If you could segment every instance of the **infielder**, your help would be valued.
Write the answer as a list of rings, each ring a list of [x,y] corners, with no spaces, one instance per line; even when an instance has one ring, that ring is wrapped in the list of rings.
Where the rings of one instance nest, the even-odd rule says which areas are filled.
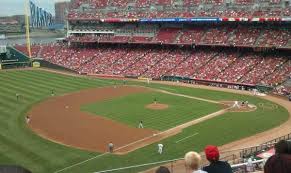
[[[28,116],[26,116],[26,123],[29,124],[30,122],[30,117]]]
[[[143,123],[143,121],[140,121],[139,124],[138,128],[144,128]]]
[[[164,148],[163,144],[158,144],[158,153],[161,154],[162,154],[163,150],[163,146]]]
[[[239,102],[237,101],[235,101],[233,107],[234,108],[240,108]]]
[[[55,94],[55,92],[53,88],[51,91],[51,95],[54,96]]]
[[[154,104],[157,104],[157,98],[155,96],[154,100]]]
[[[114,149],[114,145],[111,141],[108,145],[109,152],[112,153],[113,153]]]

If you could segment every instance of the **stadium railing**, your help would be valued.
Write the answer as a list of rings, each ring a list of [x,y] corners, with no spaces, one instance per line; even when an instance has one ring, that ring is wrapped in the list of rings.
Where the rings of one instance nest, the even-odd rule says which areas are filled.
[[[274,139],[257,146],[253,146],[246,148],[234,150],[225,151],[221,151],[220,156],[222,161],[226,161],[231,164],[233,169],[234,173],[247,173],[247,158],[253,157],[260,153],[269,149],[273,148],[276,143],[281,140],[291,140],[291,133]],[[184,158],[176,158],[178,159],[166,160],[157,162],[153,162],[122,167],[104,170],[97,171],[94,173],[131,173],[142,172],[146,170],[149,170],[144,172],[150,173],[154,172],[155,168],[161,165],[164,165],[170,169],[171,173],[178,173],[185,171],[184,161],[183,163]],[[264,159],[256,160],[252,161],[255,171],[262,170]],[[201,154],[202,160],[202,166],[206,166],[208,163],[204,154]]]
[[[269,141],[257,146],[255,146],[244,149],[240,152],[240,156],[241,158],[245,158],[255,155],[260,152],[264,150],[265,151],[274,147],[275,144],[281,140],[291,140],[291,133],[286,135],[285,135]]]

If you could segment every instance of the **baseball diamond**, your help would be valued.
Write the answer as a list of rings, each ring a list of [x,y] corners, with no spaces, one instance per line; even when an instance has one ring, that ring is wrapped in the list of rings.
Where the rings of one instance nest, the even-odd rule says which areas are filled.
[[[0,7],[0,173],[291,173],[291,0],[1,0]]]
[[[172,83],[146,83],[132,80],[128,80],[126,86],[122,80],[91,78],[75,75],[70,75],[44,70],[10,70],[0,71],[1,91],[0,95],[1,127],[0,163],[24,165],[34,172],[92,172],[164,160],[179,158],[190,148],[201,151],[206,144],[211,143],[219,146],[267,131],[280,125],[284,126],[289,116],[286,105],[275,99],[271,101],[272,97],[259,97],[244,93],[238,94],[225,90],[200,86],[195,88]],[[228,104],[232,101],[239,100],[248,100],[250,104],[255,105],[257,109],[250,111],[224,111],[212,117],[206,117],[228,107],[226,100]],[[146,105],[153,104],[155,97],[158,104],[164,104],[169,107],[165,109],[147,109]],[[112,141],[115,145],[115,149],[120,148],[120,153],[116,152],[112,154],[107,153],[107,144]],[[162,155],[157,153],[156,147],[159,142],[164,146]],[[134,168],[135,173],[150,167]],[[139,120],[143,121],[144,128],[138,129]],[[14,94],[19,93],[22,97],[17,101]],[[26,123],[25,118],[29,114],[30,122]],[[272,110],[265,107],[272,104]],[[51,95],[52,88],[56,94]]]

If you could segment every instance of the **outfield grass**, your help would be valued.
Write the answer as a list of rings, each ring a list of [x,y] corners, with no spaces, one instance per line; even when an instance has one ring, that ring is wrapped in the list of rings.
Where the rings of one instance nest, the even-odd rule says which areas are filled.
[[[59,95],[75,91],[86,88],[99,87],[113,84],[113,80],[105,80],[70,77],[42,71],[0,71],[0,164],[19,164],[30,169],[35,173],[50,173],[100,154],[70,148],[42,139],[30,131],[26,126],[24,119],[25,113],[32,105],[49,97],[52,88]],[[122,167],[129,165],[138,164],[156,161],[171,159],[183,156],[186,151],[193,150],[200,151],[205,145],[210,144],[221,145],[274,127],[286,121],[288,117],[288,112],[280,106],[272,110],[258,108],[255,112],[243,113],[229,113],[206,121],[185,129],[182,133],[162,141],[165,146],[165,152],[162,156],[156,153],[156,143],[123,156],[105,155],[64,171],[68,173],[93,172],[99,170]],[[256,97],[239,95],[228,93],[189,88],[151,84],[150,87],[159,88],[173,92],[204,98],[215,100],[248,100],[250,103],[258,105],[259,103],[270,104],[275,104],[273,103]],[[177,141],[194,133],[199,133],[197,136],[176,144]],[[21,101],[17,102],[15,95],[17,93],[22,95]],[[147,84],[133,82],[132,84],[146,85]],[[125,173],[138,171],[137,170],[123,171]]]
[[[223,108],[220,105],[203,101],[196,100],[188,98],[180,97],[162,93],[156,92],[150,92],[146,93],[142,93],[134,94],[94,103],[87,105],[82,105],[81,110],[93,113],[97,115],[106,117],[129,125],[133,127],[138,127],[139,122],[142,120],[144,124],[145,128],[149,128],[157,130],[165,130],[190,121],[217,111]],[[167,104],[170,108],[163,110],[152,110],[145,107],[147,105],[153,103],[154,98],[157,98],[158,102],[163,104]]]

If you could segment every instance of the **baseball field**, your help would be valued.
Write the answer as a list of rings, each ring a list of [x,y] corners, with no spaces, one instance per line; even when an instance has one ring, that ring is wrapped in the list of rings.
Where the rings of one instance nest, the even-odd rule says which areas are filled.
[[[205,145],[211,144],[220,146],[276,127],[288,120],[289,114],[285,108],[264,98],[198,88],[193,88],[152,83],[148,84],[134,81],[120,81],[109,79],[99,79],[64,75],[40,70],[9,70],[0,72],[0,164],[22,165],[36,173],[42,173],[65,172],[69,173],[92,172],[134,165],[178,158],[183,156],[188,150],[202,151]],[[248,102],[256,108],[252,110],[232,111],[228,109],[230,105],[226,104],[236,100]],[[121,149],[114,154],[106,154],[108,142],[114,142],[116,149]],[[157,143],[165,144],[163,155],[157,153]],[[137,172],[147,168],[143,167],[119,172]],[[144,129],[138,129],[139,121],[143,121]],[[31,120],[27,125],[25,120],[25,116],[30,116]]]

